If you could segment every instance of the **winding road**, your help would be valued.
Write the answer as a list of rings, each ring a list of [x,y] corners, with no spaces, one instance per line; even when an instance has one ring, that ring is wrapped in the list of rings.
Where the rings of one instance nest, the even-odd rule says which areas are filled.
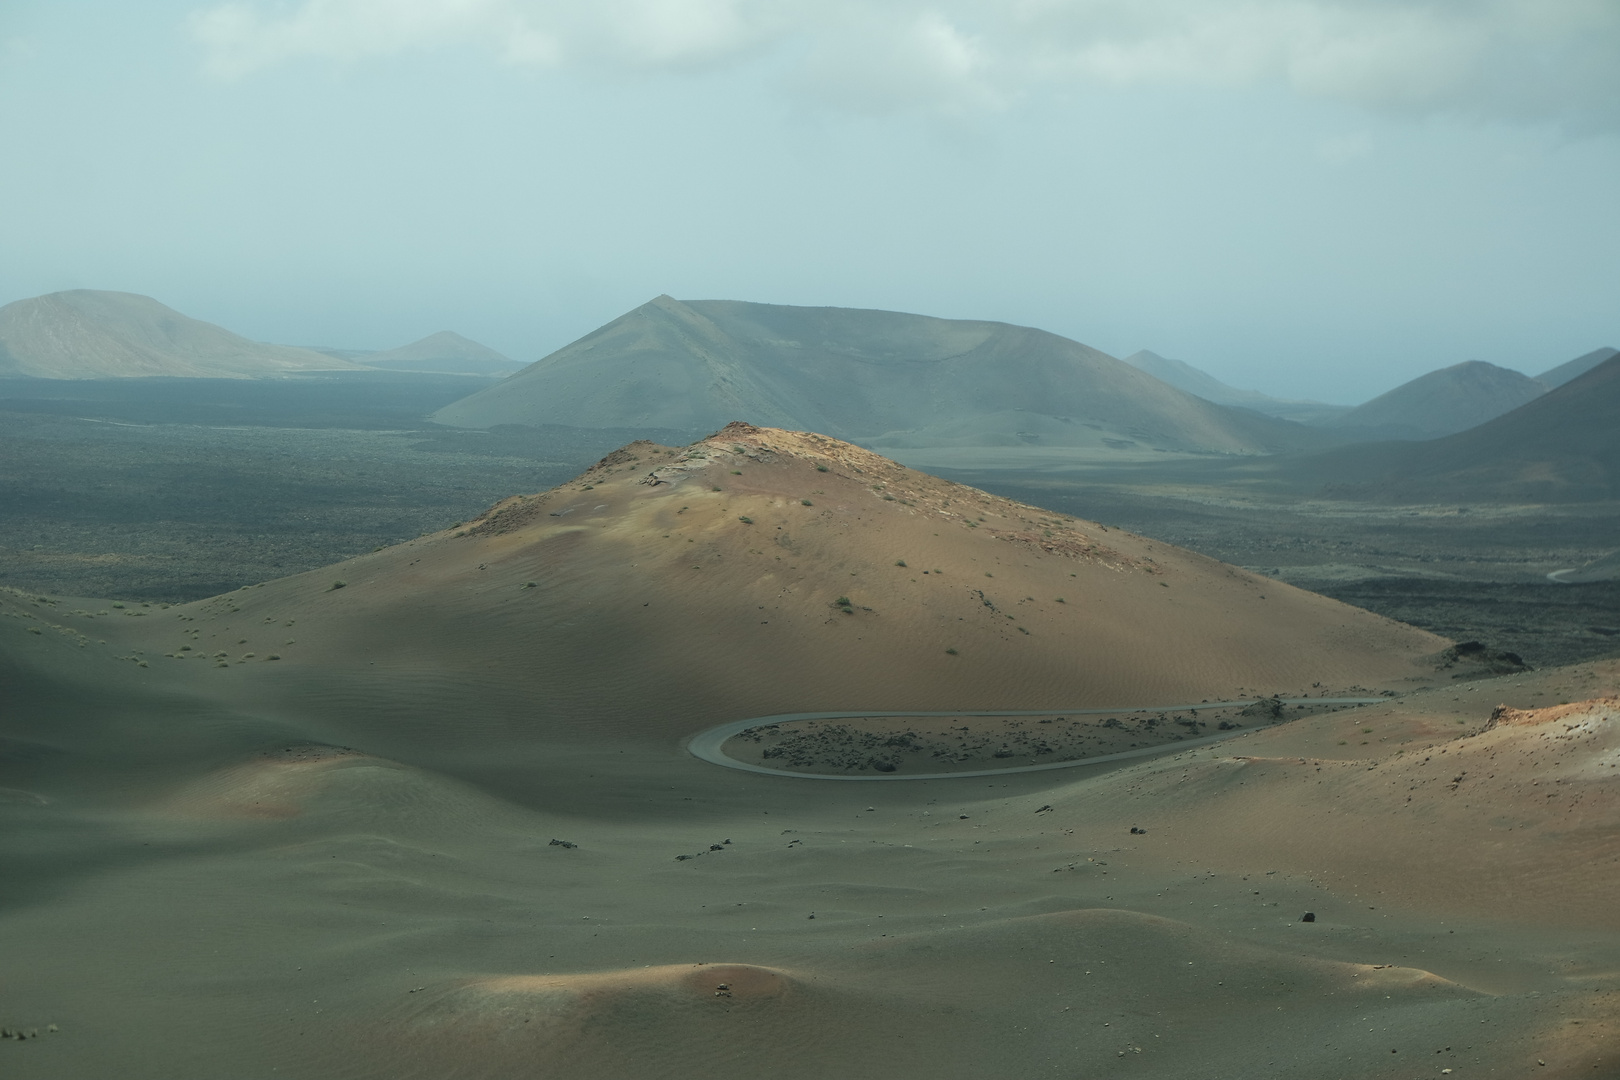
[[[1091,757],[1028,765],[943,773],[878,773],[869,775],[801,773],[775,769],[734,759],[723,752],[723,744],[732,737],[758,727],[809,720],[902,717],[1000,717],[1113,714],[1139,712],[1169,712],[1244,707],[1275,699],[1286,705],[1362,705],[1388,702],[1388,697],[1363,698],[1315,698],[1257,699],[1162,706],[1140,706],[1110,709],[1099,708],[1026,710],[801,712],[746,719],[722,724],[693,736],[686,744],[687,751],[701,760],[727,768],[777,777],[837,781],[892,781],[958,779],[1057,770],[1166,753],[1212,744],[1257,730],[1246,728],[1209,736]]]

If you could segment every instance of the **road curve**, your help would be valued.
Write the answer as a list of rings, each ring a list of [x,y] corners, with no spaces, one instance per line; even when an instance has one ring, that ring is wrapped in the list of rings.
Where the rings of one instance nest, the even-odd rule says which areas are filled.
[[[795,773],[732,759],[721,750],[724,743],[732,737],[758,727],[806,720],[896,717],[995,717],[1114,714],[1136,712],[1170,712],[1247,706],[1274,699],[1284,704],[1363,705],[1387,702],[1387,697],[1349,698],[1254,699],[1162,706],[1138,706],[1110,709],[1062,709],[1026,710],[805,712],[773,715],[730,722],[706,730],[688,739],[686,749],[696,758],[726,768],[784,778],[838,781],[890,781],[958,779],[1057,770],[1173,752],[1203,746],[1252,732],[1252,727],[1199,738],[1092,757],[1028,765],[969,771],[919,774],[881,773],[868,775]]]

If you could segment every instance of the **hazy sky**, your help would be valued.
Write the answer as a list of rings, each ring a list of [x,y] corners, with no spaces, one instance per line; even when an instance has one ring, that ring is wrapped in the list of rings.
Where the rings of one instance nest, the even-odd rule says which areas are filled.
[[[656,295],[874,307],[1038,325],[1122,356],[1144,346],[1270,393],[1355,402],[1431,368],[1475,357],[1534,373],[1620,336],[1620,0],[308,0],[0,0],[0,302],[74,286],[135,291],[261,340],[387,348],[448,327],[529,361]]]

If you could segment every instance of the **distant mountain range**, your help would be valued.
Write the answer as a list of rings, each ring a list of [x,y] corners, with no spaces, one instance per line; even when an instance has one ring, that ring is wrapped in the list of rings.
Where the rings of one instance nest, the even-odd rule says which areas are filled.
[[[262,378],[314,372],[378,370],[504,376],[525,365],[453,332],[443,331],[401,348],[379,352],[318,347],[309,348],[253,342],[211,323],[190,318],[149,297],[124,292],[73,290],[18,301],[0,308],[0,375],[73,380],[143,377],[216,378]]]
[[[386,351],[370,351],[315,347],[318,351],[382,370],[428,373],[506,376],[524,368],[526,363],[512,360],[496,351],[451,331],[440,331],[413,343]]]
[[[1186,392],[1219,404],[1251,409],[1275,417],[1306,423],[1318,422],[1348,411],[1349,406],[1340,406],[1307,400],[1278,399],[1257,391],[1232,387],[1206,372],[1183,361],[1165,357],[1147,350],[1141,350],[1125,358],[1124,362]]]
[[[0,375],[76,380],[133,377],[249,378],[357,368],[356,363],[307,349],[253,342],[212,324],[189,318],[149,297],[121,292],[73,290],[17,301],[0,308]]]
[[[1602,501],[1620,498],[1620,368],[1620,356],[1613,356],[1570,381],[1476,427],[1440,438],[1419,442],[1387,442],[1344,447],[1301,459],[1297,467],[1331,488],[1339,487],[1351,493],[1401,500],[1536,502]]]
[[[1323,421],[1324,427],[1353,434],[1362,439],[1431,439],[1466,430],[1513,410],[1547,392],[1546,384],[1515,371],[1480,361],[1468,361],[1421,376],[1342,414]]]
[[[1320,447],[1329,437],[1301,425],[1217,404],[1185,392],[1097,350],[1044,331],[994,322],[952,320],[877,310],[787,306],[716,300],[682,302],[662,295],[495,385],[440,410],[434,418],[447,425],[477,428],[508,424],[662,428],[700,432],[714,430],[732,420],[817,432],[886,448],[1023,446],[1086,447],[1116,451],[1177,451],[1252,454]]]
[[[656,298],[528,367],[448,330],[387,352],[303,348],[254,342],[137,294],[75,289],[19,301],[0,307],[0,376],[82,380],[154,376],[238,379],[366,370],[511,376],[438,411],[436,421],[475,429],[510,424],[713,431],[734,419],[816,432],[897,451],[932,448],[972,457],[978,450],[1043,448],[1142,456],[1165,452],[1225,454],[1316,453],[1350,441],[1360,448],[1311,458],[1335,482],[1389,486],[1392,491],[1500,490],[1518,498],[1607,498],[1619,496],[1620,351],[1601,348],[1532,377],[1475,360],[1428,373],[1353,409],[1277,398],[1228,385],[1193,366],[1143,350],[1122,361],[1059,335],[1004,323],[946,319],[874,310]]]

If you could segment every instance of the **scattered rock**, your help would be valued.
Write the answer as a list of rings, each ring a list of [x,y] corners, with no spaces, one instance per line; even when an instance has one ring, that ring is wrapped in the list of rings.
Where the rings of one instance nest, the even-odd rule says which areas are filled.
[[[1130,829],[1130,833],[1136,835],[1145,835],[1148,831],[1144,828],[1133,826]]]
[[[547,846],[557,846],[566,849],[574,849],[578,847],[578,843],[552,838]]]
[[[1316,916],[1314,912],[1310,912],[1308,911],[1302,915],[1300,922],[1313,923],[1316,921]]]

